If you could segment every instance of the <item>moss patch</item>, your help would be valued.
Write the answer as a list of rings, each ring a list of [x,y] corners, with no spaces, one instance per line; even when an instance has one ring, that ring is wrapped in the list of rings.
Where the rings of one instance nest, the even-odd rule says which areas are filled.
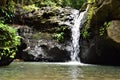
[[[40,9],[34,5],[36,4],[32,4],[32,5],[23,6],[23,10],[30,12],[34,10]]]
[[[52,38],[52,34],[46,33],[37,32],[30,37],[33,39],[38,39],[36,40],[42,39],[51,40]]]

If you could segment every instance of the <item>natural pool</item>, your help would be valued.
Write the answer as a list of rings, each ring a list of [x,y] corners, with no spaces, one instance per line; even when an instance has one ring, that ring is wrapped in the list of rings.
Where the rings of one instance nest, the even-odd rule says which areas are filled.
[[[48,63],[32,62],[14,62],[10,65],[5,67],[1,67],[0,70],[0,80],[120,80],[120,67],[108,66],[91,65],[74,65],[64,64],[52,63]]]

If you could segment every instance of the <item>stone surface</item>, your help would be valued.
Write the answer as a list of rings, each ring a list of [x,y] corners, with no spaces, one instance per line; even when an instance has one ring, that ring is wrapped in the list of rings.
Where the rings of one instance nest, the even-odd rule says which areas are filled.
[[[118,19],[119,21],[120,17],[120,6],[119,2],[120,4],[120,0],[105,0],[101,2],[103,3],[99,4],[99,2],[102,0],[97,0],[98,2],[99,7],[98,5],[97,7],[94,11],[94,12],[93,16],[91,20],[91,25],[94,25],[92,26],[97,25],[102,25],[105,21],[116,20]]]
[[[17,53],[17,54],[16,58],[20,58],[24,60],[25,61],[38,61],[55,62],[60,62],[69,61],[70,59],[70,52],[71,51],[67,50],[67,45],[68,47],[71,36],[71,30],[70,32],[71,25],[73,25],[74,16],[76,16],[74,13],[75,9],[69,8],[70,7],[64,8],[53,9],[50,7],[44,7],[42,8],[37,9],[39,10],[34,10],[31,12],[27,12],[20,8],[19,10],[19,7],[15,14],[14,23],[16,23],[12,26],[15,27],[18,29],[18,34],[22,37],[21,42],[22,43],[20,47],[19,45],[19,50]],[[61,43],[57,41],[54,37],[55,33],[62,33],[60,32],[64,32],[64,41]],[[61,28],[62,26],[63,28],[63,29]],[[27,25],[29,26],[24,26]],[[16,24],[18,25],[15,25]]]
[[[67,25],[69,26],[73,24],[73,20],[75,15],[74,12],[76,10],[69,7],[63,8],[59,8],[55,9],[50,7],[46,7],[38,8],[36,11],[36,9],[32,11],[28,11],[24,10],[20,7],[17,7],[17,9],[15,13],[14,20],[13,18],[14,23],[19,24],[24,24],[22,25],[26,24],[25,25],[33,26],[33,27],[42,31],[48,31],[46,32],[50,31],[50,28],[55,27],[57,27],[61,25]]]
[[[27,26],[23,26],[19,25],[19,26],[17,25],[16,27],[21,27],[19,28],[18,29],[19,34],[22,38],[21,41],[21,45],[19,46],[16,58],[19,58],[25,61],[39,61],[54,62],[61,62],[70,60],[70,54],[68,53],[71,53],[66,50],[66,43],[59,43],[55,40],[53,39],[52,34],[48,33],[44,33],[32,30],[34,29]]]
[[[96,64],[113,65],[120,65],[120,35],[119,36],[120,29],[119,31],[120,27],[120,0],[95,0],[99,2],[97,4],[96,2],[96,7],[93,13],[94,13],[90,21],[91,22],[90,27],[88,30],[89,34],[89,37],[85,38],[87,39],[82,39],[81,42],[81,55],[80,53],[81,60],[82,62]],[[109,27],[106,29],[104,29],[104,33],[101,37],[100,32],[101,34],[100,30],[101,28],[105,28],[104,23],[106,22],[110,23]]]
[[[120,20],[114,20],[110,22],[110,26],[109,26],[107,31],[108,35],[108,37],[115,41],[115,42],[120,43]]]

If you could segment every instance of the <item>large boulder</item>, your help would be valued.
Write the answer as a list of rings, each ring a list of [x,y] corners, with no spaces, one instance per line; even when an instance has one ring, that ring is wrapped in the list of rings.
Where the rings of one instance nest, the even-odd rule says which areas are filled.
[[[120,33],[119,35],[120,31],[120,20],[114,20],[110,22],[110,25],[107,30],[108,36],[110,38],[115,42],[119,44],[120,44]]]
[[[120,1],[118,0],[96,0],[96,5],[93,11],[93,14],[90,20],[90,28],[88,29],[89,35],[86,39],[82,39],[81,42],[81,51],[80,58],[81,56],[81,61],[87,63],[99,64],[112,65],[120,65],[120,61],[119,63],[120,57],[120,38],[119,34],[120,30],[119,31],[120,25]],[[108,24],[105,24],[106,23]]]
[[[73,13],[75,12],[73,11],[78,11],[78,10],[70,8],[71,7],[61,8],[56,8],[56,9],[49,7],[45,7],[37,8],[36,10],[36,8],[30,11],[25,10],[21,7],[17,6],[17,9],[14,15],[15,15],[13,19],[14,23],[19,24],[33,26],[33,27],[42,31],[48,31],[46,32],[50,31],[50,28],[55,27],[57,27],[61,25],[67,25],[69,26],[73,24],[74,15],[75,16],[77,15]]]
[[[120,3],[119,5],[120,1],[118,0],[95,0],[97,1],[96,4],[96,5],[100,5],[95,7],[97,7],[94,11],[93,17],[92,17],[91,21],[91,25],[95,26],[95,25],[99,26],[97,25],[102,25],[105,21],[116,20],[118,19],[119,21],[120,17]]]
[[[70,46],[69,42],[71,41],[71,31],[70,29],[73,24],[74,20],[74,18],[76,15],[74,12],[74,11],[79,12],[79,11],[68,7],[64,8],[52,9],[54,8],[48,7],[44,7],[40,8],[30,11],[24,11],[20,6],[16,12],[15,14],[14,23],[18,24],[12,26],[18,28],[18,33],[22,38],[21,43],[22,43],[18,50],[19,50],[17,54],[16,58],[20,58],[24,60],[25,61],[43,61],[60,62],[69,61],[70,59],[70,50],[69,50],[66,48]],[[23,24],[25,25],[20,25]],[[29,26],[24,26],[27,25]],[[62,39],[64,40],[59,40]]]
[[[54,34],[48,33],[46,31],[46,33],[38,31],[34,31],[34,29],[27,26],[23,26],[19,25],[19,26],[17,25],[16,27],[21,27],[19,28],[18,29],[19,34],[22,38],[21,41],[21,45],[19,46],[16,58],[23,59],[21,60],[28,61],[45,61],[49,62],[47,61],[52,62],[61,62],[70,60],[70,55],[69,53],[71,52],[67,51],[66,46],[67,43],[60,43],[55,40],[52,35]]]

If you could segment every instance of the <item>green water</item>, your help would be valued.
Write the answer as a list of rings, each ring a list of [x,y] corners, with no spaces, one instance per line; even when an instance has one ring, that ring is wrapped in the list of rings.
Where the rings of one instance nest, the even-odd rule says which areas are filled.
[[[0,80],[120,80],[120,67],[108,66],[88,65],[73,65],[57,64],[41,63],[39,63],[35,62],[37,63],[30,62],[32,63],[26,62],[15,62],[10,65],[6,67],[1,67],[0,70]]]

